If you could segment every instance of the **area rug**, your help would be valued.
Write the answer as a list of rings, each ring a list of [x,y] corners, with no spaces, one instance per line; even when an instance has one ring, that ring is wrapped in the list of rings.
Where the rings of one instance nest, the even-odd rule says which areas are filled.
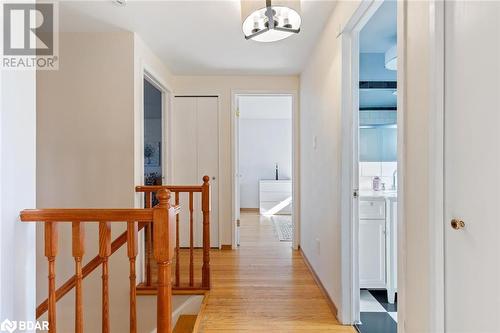
[[[271,217],[271,218],[273,222],[275,233],[280,241],[288,242],[292,241],[293,237],[293,225],[291,220],[291,216],[279,216],[275,215]]]

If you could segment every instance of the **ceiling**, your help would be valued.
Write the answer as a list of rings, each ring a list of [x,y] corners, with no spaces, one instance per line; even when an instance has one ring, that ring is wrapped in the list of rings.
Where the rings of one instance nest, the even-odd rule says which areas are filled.
[[[292,96],[259,96],[253,95],[251,96],[239,96],[238,99],[239,104],[240,118],[245,119],[291,119],[292,115]]]
[[[388,49],[396,44],[397,38],[397,2],[394,0],[386,0],[380,7],[363,28],[360,34],[360,51],[363,53],[385,53]]]
[[[300,74],[335,4],[334,0],[301,0],[302,26],[300,33],[284,40],[272,43],[262,43],[244,40],[241,28],[240,0],[188,1],[137,1],[128,0],[125,6],[118,6],[110,0],[101,1],[60,1],[60,30],[66,32],[102,32],[126,30],[137,32],[148,45],[163,61],[175,75],[241,75],[248,74],[285,75]]]

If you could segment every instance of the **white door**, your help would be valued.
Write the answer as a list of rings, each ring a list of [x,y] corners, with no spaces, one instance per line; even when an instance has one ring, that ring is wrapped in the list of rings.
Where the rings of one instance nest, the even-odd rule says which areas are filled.
[[[500,198],[500,12],[500,1],[445,1],[445,234],[445,324],[447,333],[487,333],[500,332],[500,289],[497,285],[500,281],[500,220],[499,216]],[[457,230],[452,228],[451,222],[453,218],[465,221],[465,227]]]
[[[211,209],[210,231],[211,247],[219,247],[218,198],[218,158],[219,154],[218,147],[218,97],[175,97],[173,108],[173,150],[173,184],[201,184],[203,175],[209,175],[211,189],[210,193]],[[180,218],[180,228],[181,246],[189,246],[189,198],[186,193],[179,198],[182,207]],[[194,208],[195,214],[194,235],[195,246],[202,246],[202,241],[201,207],[199,199],[199,194],[195,194]]]

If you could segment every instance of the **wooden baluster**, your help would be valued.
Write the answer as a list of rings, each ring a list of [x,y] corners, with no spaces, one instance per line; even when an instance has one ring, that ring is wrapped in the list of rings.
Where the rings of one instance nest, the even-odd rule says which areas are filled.
[[[153,255],[153,246],[152,242],[153,242],[152,228],[151,223],[147,223],[145,227],[145,232],[146,254],[146,285],[151,287],[152,281],[151,263]],[[152,202],[151,192],[145,192],[145,208],[151,208]]]
[[[58,241],[58,237],[57,226],[56,222],[46,222],[44,226],[45,250],[45,255],[48,260],[48,290],[49,294],[48,301],[48,311],[49,333],[56,333],[56,303],[55,270],[55,260],[57,255]]]
[[[99,222],[99,255],[102,260],[102,333],[110,333],[109,310],[109,273],[108,260],[111,253],[111,226],[109,222]]]
[[[176,245],[175,254],[176,258],[175,265],[175,284],[178,288],[180,285],[180,247],[179,226],[179,214],[177,214],[176,217]],[[180,202],[179,196],[180,196],[179,192],[175,192],[175,205],[178,206]]]
[[[202,201],[203,223],[203,255],[202,278],[202,287],[206,289],[210,289],[210,194],[209,179],[208,175],[203,177],[202,194]]]
[[[145,208],[151,208],[152,205],[151,192],[145,192]]]
[[[75,274],[76,278],[75,285],[75,332],[78,333],[83,333],[83,311],[82,288],[82,260],[84,253],[84,240],[85,236],[84,227],[84,223],[78,222],[72,222],[72,254],[74,258],[75,262]]]
[[[160,203],[154,208],[153,219],[154,253],[157,261],[158,271],[157,294],[157,333],[170,333],[172,330],[172,324],[171,320],[172,312],[171,295],[172,297],[171,286],[171,260],[172,258],[170,238],[170,232],[172,232],[169,219],[170,199],[170,191],[162,189],[156,193]]]
[[[189,220],[190,226],[189,224],[190,232],[190,250],[189,275],[189,285],[192,286],[194,285],[194,237],[193,216],[193,192],[189,192]]]
[[[138,224],[134,222],[127,222],[127,251],[129,259],[130,269],[130,276],[129,274],[130,283],[130,333],[137,333],[137,323],[136,300],[136,258],[138,251]]]

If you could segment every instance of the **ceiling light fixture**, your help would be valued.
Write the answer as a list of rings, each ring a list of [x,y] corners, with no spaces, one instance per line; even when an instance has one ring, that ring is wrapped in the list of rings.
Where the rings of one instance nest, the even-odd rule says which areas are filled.
[[[272,42],[284,39],[292,35],[300,32],[301,21],[300,12],[300,0],[241,0],[241,10],[243,23],[242,27],[246,40],[250,39],[261,42]]]
[[[397,47],[395,44],[394,46],[387,50],[385,54],[385,68],[389,70],[397,70]]]
[[[113,3],[116,5],[121,6],[125,6],[126,4],[126,0],[113,0]]]

